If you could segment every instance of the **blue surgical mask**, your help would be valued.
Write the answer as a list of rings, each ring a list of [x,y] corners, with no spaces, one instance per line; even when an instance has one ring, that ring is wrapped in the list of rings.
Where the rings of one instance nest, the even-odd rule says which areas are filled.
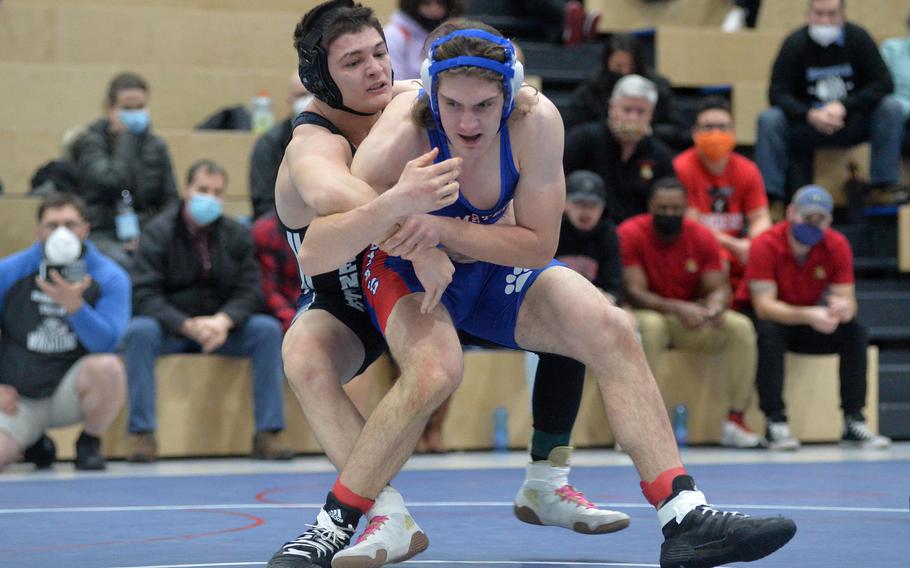
[[[194,193],[191,197],[187,205],[189,214],[196,223],[202,226],[209,225],[220,217],[223,212],[223,204],[221,200],[212,196],[206,194]]]
[[[792,232],[796,241],[805,246],[812,247],[823,239],[824,233],[822,229],[810,223],[801,223],[792,225]]]
[[[118,111],[118,118],[123,125],[133,134],[141,134],[147,130],[150,122],[150,117],[147,109],[132,109],[130,110],[122,109]]]

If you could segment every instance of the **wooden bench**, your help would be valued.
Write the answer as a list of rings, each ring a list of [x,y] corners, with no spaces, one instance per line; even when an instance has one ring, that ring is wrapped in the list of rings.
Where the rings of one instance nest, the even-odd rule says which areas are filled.
[[[215,356],[181,355],[161,357],[157,366],[159,443],[161,457],[181,457],[249,454],[253,430],[250,369],[248,361]],[[469,351],[465,353],[465,378],[453,399],[443,430],[447,444],[455,450],[478,450],[491,448],[495,409],[502,405],[508,412],[509,446],[518,450],[530,444],[531,416],[523,353],[506,351]],[[817,357],[788,354],[785,394],[793,433],[805,442],[832,442],[840,439],[842,425],[838,397],[836,356]],[[658,373],[668,411],[683,402],[689,408],[689,439],[692,444],[717,443],[727,408],[715,395],[724,376],[719,357],[704,358],[670,351]],[[579,447],[602,447],[614,444],[595,379],[588,375],[578,420],[573,431],[573,443]],[[288,387],[285,391],[286,432],[284,438],[299,453],[322,453]],[[365,413],[370,411],[390,386],[394,370],[384,357],[353,383],[368,392]],[[870,347],[869,376],[866,416],[873,431],[878,425],[878,389],[877,350]],[[124,457],[128,451],[125,431],[126,409],[104,436],[105,453],[111,457]],[[62,459],[72,458],[72,446],[81,426],[52,431]],[[763,419],[755,404],[746,415],[747,422],[760,433],[764,430]]]
[[[248,0],[116,0],[116,5],[143,8],[163,8],[205,10],[216,12],[229,11],[245,13],[277,12],[293,12],[302,15],[313,7],[319,4],[322,0],[256,0],[252,2]],[[397,0],[370,0],[365,3],[375,10],[380,21],[385,22],[393,10],[397,8]],[[59,0],[5,0],[4,4],[13,6],[32,5],[38,4],[54,6],[59,4]],[[95,7],[105,4],[105,0],[66,0],[66,6]],[[115,2],[108,0],[109,5]]]
[[[905,204],[899,208],[898,215],[898,256],[899,270],[902,272],[910,272],[910,205]]]
[[[40,200],[32,198],[0,196],[0,258],[4,257],[29,247],[36,241],[36,232],[37,222],[36,215]]]
[[[620,30],[634,30],[666,25],[719,28],[724,17],[730,6],[728,0],[679,0],[671,2],[643,2],[639,0],[585,0],[584,4],[588,10],[599,10],[602,15],[598,24],[600,31],[605,33]]]

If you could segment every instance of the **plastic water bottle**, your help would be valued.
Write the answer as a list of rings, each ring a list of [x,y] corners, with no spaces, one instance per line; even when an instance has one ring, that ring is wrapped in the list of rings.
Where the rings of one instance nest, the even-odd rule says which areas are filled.
[[[506,410],[503,406],[499,406],[494,412],[493,447],[494,451],[501,452],[508,451],[509,444],[508,433],[508,415]]]
[[[686,446],[688,441],[687,420],[687,407],[683,404],[679,404],[675,409],[674,432],[678,447]]]
[[[272,108],[272,101],[267,90],[262,90],[251,102],[251,113],[252,129],[254,133],[261,134],[270,129],[274,123],[274,114]]]
[[[117,206],[117,214],[115,218],[115,224],[117,239],[124,242],[134,240],[139,237],[140,230],[138,217],[133,206],[133,199],[129,190],[123,190],[121,193],[121,199]]]

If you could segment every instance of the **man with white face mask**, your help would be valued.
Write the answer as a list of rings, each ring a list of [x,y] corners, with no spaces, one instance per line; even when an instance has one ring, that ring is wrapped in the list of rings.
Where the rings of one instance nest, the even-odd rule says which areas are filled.
[[[898,194],[896,186],[900,178],[900,150],[902,127],[900,105],[891,94],[893,88],[892,79],[874,41],[862,27],[846,21],[845,0],[808,0],[808,25],[796,30],[785,39],[773,67],[769,92],[771,107],[760,115],[754,157],[764,178],[769,198],[786,203],[790,194],[788,187],[796,188],[812,182],[813,155],[815,148],[823,146],[849,147],[867,141],[871,143],[870,183],[880,199],[886,200]],[[793,164],[791,184],[787,183],[788,167]]]
[[[123,365],[113,352],[123,335],[130,317],[130,283],[127,273],[87,240],[89,229],[82,200],[70,194],[54,194],[42,203],[38,210],[37,242],[29,248],[0,260],[0,469],[17,460],[25,449],[40,441],[53,446],[42,434],[46,429],[84,422],[84,429],[76,443],[75,469],[100,470],[106,467],[100,448],[100,437],[115,418],[124,402],[125,376]],[[25,458],[39,465],[49,465],[54,456],[46,454],[42,460],[29,457]]]
[[[275,318],[258,313],[262,303],[259,272],[249,229],[222,214],[227,178],[224,168],[211,160],[200,160],[190,167],[182,203],[163,212],[148,224],[142,235],[133,270],[135,315],[124,337],[123,347],[130,392],[130,412],[128,429],[131,434],[132,449],[128,457],[131,461],[148,462],[157,459],[154,368],[156,356],[173,353],[212,353],[236,357],[250,357],[252,361],[255,427],[252,456],[262,459],[291,459],[292,453],[280,444],[277,435],[284,427],[283,402],[283,380],[280,349],[282,336],[281,326]]]
[[[291,139],[294,119],[304,110],[313,98],[303,85],[298,74],[295,70],[290,77],[287,102],[292,112],[286,119],[274,125],[257,140],[251,155],[249,176],[250,190],[254,221],[275,210],[275,184],[279,168],[287,146]]]

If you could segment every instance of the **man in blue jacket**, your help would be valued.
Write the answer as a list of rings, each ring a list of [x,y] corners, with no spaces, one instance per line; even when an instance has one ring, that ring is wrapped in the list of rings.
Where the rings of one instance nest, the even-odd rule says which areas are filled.
[[[103,470],[106,464],[100,452],[100,437],[120,411],[125,399],[125,370],[114,350],[125,332],[130,316],[130,281],[125,271],[95,248],[87,239],[90,230],[82,200],[69,194],[53,194],[38,207],[37,242],[29,248],[0,260],[0,469],[18,460],[24,449],[38,442],[46,429],[84,422],[84,429],[76,443],[76,469]]]

